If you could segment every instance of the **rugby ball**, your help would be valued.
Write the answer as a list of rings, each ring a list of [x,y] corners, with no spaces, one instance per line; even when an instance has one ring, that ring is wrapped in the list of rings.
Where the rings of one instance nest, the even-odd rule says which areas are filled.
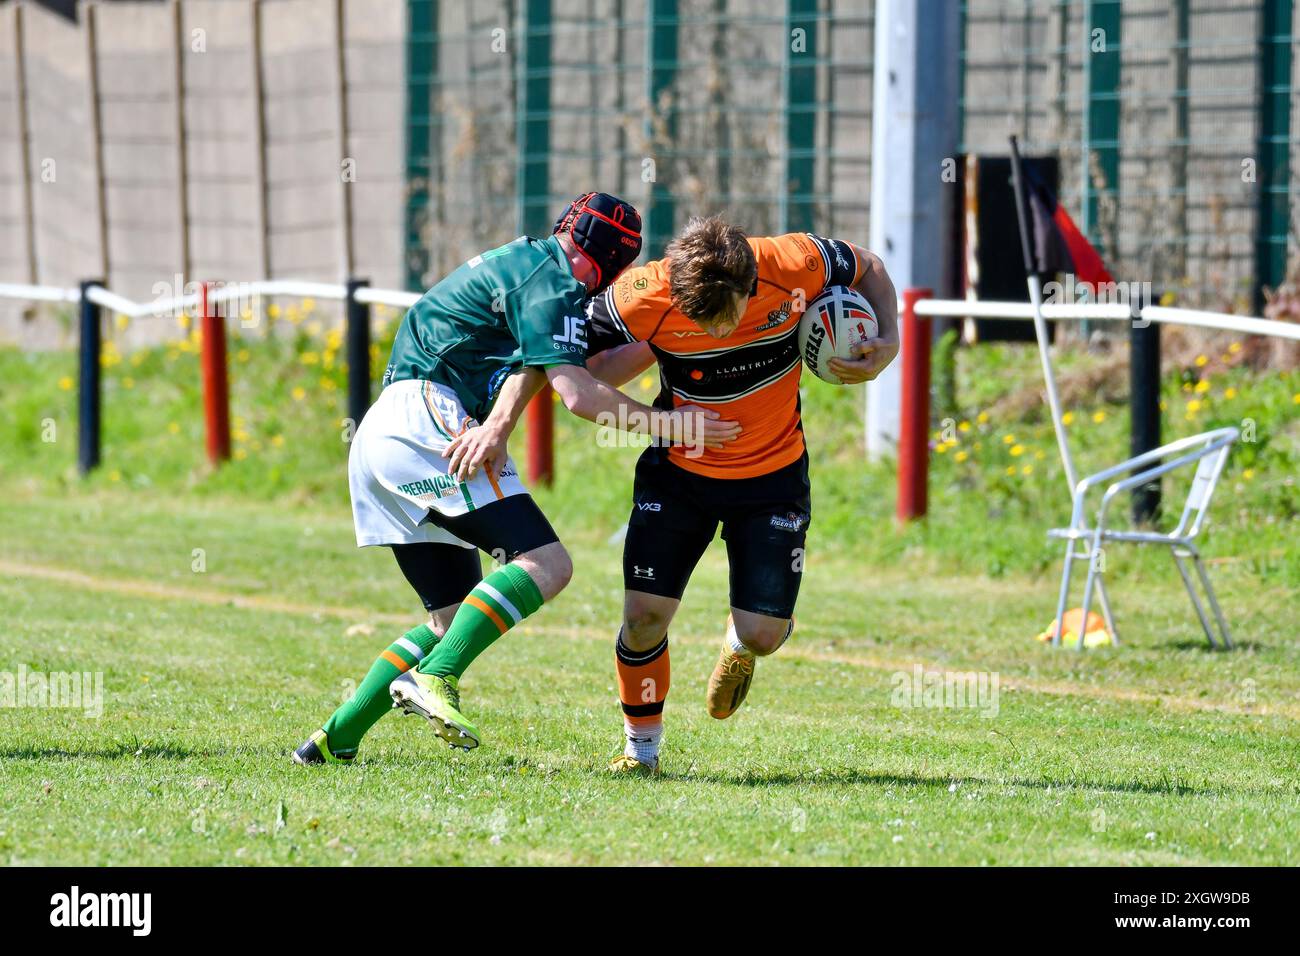
[[[808,303],[798,328],[798,346],[805,365],[819,378],[833,384],[843,384],[830,368],[829,362],[833,358],[853,359],[852,350],[856,344],[878,336],[878,324],[872,308],[864,297],[854,289],[844,286],[832,286]]]

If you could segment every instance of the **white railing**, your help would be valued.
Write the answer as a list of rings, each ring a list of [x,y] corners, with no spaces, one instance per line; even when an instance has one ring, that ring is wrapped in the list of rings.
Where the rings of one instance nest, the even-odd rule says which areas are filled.
[[[1300,340],[1300,324],[1260,318],[1153,305],[1137,309],[1121,303],[1096,303],[1062,304],[1043,304],[1042,311],[1044,319],[1058,321],[1083,320],[1153,322],[1191,326],[1254,335]],[[1033,307],[1031,303],[927,298],[916,301],[915,314],[919,316],[935,317],[1033,320]]]
[[[1300,324],[1199,310],[1151,305],[1137,309],[1121,303],[1085,303],[1077,304],[1043,304],[1043,318],[1054,321],[1094,320],[1158,322],[1300,341]],[[293,296],[342,301],[347,299],[347,286],[340,284],[287,279],[213,285],[208,301],[218,303],[253,296]],[[926,298],[916,302],[915,312],[918,316],[937,317],[1033,320],[1033,306],[1026,302]],[[199,292],[138,303],[101,286],[91,286],[87,298],[108,310],[134,318],[175,314],[179,310],[197,309],[201,300]],[[0,282],[0,299],[75,303],[81,299],[81,289]],[[420,297],[420,293],[362,286],[353,293],[357,303],[380,304],[402,309],[410,308]]]

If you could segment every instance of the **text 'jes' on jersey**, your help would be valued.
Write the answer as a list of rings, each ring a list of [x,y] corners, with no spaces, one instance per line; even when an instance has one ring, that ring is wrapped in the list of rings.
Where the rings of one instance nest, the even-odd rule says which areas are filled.
[[[737,440],[690,458],[683,447],[670,448],[671,461],[691,472],[719,478],[745,478],[771,473],[799,459],[805,450],[799,411],[799,384],[802,365],[797,346],[797,330],[804,306],[831,285],[854,285],[861,277],[864,265],[851,243],[800,233],[748,239],[757,261],[757,280],[738,329],[725,339],[715,339],[671,305],[667,258],[625,271],[607,291],[593,299],[588,308],[590,354],[633,341],[648,341],[660,365],[662,386],[655,405],[666,408],[695,403],[718,411],[723,419],[739,421],[743,430]]]

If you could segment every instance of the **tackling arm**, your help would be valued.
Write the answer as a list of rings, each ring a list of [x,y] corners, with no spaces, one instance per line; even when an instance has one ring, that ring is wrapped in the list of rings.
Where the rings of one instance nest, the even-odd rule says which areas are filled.
[[[587,367],[594,377],[612,386],[617,387],[627,382],[656,362],[648,343],[642,342],[634,342],[609,349],[588,357]]]
[[[573,365],[547,366],[546,374],[567,409],[577,416],[595,423],[675,442],[702,444],[707,447],[720,447],[724,442],[733,440],[740,432],[740,424],[734,421],[721,421],[718,412],[690,405],[668,410],[653,408],[631,399],[615,388],[597,379],[584,367]]]
[[[446,458],[450,458],[449,473],[462,480],[471,479],[481,465],[495,473],[499,472],[507,457],[507,442],[525,408],[546,382],[546,376],[541,368],[525,367],[508,376],[486,421],[476,428],[472,428],[455,437],[442,454]]]

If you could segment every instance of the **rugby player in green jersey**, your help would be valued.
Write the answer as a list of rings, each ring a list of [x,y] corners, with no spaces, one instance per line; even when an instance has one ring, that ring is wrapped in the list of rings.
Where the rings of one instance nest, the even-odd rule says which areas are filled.
[[[354,760],[362,735],[394,705],[428,719],[438,736],[454,747],[474,748],[482,738],[461,710],[459,680],[472,661],[497,639],[562,591],[572,575],[571,559],[544,515],[523,486],[505,444],[527,402],[548,379],[569,412],[591,421],[616,422],[657,439],[715,447],[739,434],[739,426],[695,406],[662,411],[636,402],[614,388],[652,361],[642,342],[603,354],[594,364],[603,381],[587,369],[585,300],[607,288],[641,251],[640,218],[633,206],[606,194],[588,193],[568,205],[545,240],[523,237],[470,259],[427,292],[407,313],[396,336],[381,394],[355,432],[349,459],[349,482],[358,546],[388,546],[430,616],[383,651],[353,695],[292,756],[298,764]],[[478,550],[495,557],[500,566],[483,577]]]

